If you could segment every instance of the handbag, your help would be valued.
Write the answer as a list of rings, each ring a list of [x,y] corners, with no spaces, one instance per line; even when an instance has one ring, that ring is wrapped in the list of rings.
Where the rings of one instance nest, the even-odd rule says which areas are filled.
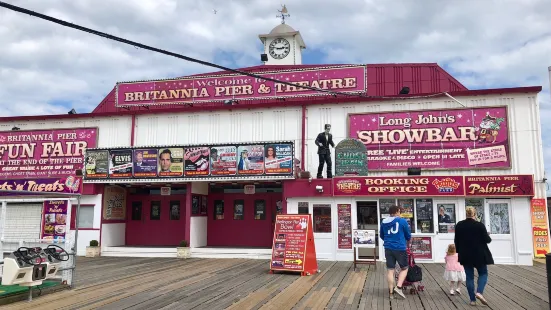
[[[406,281],[411,282],[418,282],[422,281],[422,270],[420,266],[416,265],[414,260],[413,259],[413,263],[408,269],[408,271],[406,277]]]

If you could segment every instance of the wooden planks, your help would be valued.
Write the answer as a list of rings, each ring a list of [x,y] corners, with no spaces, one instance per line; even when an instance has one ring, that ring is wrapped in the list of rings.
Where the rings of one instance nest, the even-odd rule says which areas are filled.
[[[269,274],[269,261],[238,259],[190,259],[186,260],[157,258],[108,258],[78,259],[77,270],[77,289],[59,292],[35,298],[31,303],[21,302],[2,307],[5,309],[90,309],[254,309],[390,309],[394,310],[417,309],[443,310],[472,309],[464,283],[461,296],[450,296],[448,283],[443,279],[444,267],[440,264],[422,264],[425,290],[417,295],[406,294],[406,299],[390,299],[387,285],[385,264],[381,263],[376,266],[361,266],[354,272],[351,262],[319,262],[320,273],[307,277],[301,277],[295,273],[283,273]],[[489,281],[484,294],[490,304],[489,309],[549,309],[545,265],[537,263],[535,267],[517,266],[489,266]]]

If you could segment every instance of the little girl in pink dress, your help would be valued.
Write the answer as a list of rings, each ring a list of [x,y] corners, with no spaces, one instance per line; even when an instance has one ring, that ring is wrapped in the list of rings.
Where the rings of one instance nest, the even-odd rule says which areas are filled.
[[[444,276],[445,280],[450,282],[450,294],[454,295],[456,291],[459,294],[461,294],[460,290],[460,286],[462,281],[466,281],[466,277],[464,269],[462,265],[458,261],[458,253],[457,255],[455,244],[449,244],[445,259],[446,265]]]

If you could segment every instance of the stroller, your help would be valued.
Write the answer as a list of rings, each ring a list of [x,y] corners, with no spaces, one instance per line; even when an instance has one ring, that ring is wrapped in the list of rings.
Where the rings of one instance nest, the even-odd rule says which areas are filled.
[[[408,263],[409,267],[407,276],[402,285],[402,289],[405,293],[409,287],[410,294],[418,294],[418,292],[424,291],[424,286],[421,281],[422,281],[422,269],[415,263],[415,259],[412,252],[409,246],[406,251],[408,258]],[[398,275],[400,271],[399,265],[396,263],[395,274],[395,281],[398,282]]]

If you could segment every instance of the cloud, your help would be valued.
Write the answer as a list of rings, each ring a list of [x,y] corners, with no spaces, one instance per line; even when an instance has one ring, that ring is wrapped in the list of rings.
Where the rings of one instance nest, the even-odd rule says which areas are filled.
[[[453,0],[449,1],[431,0],[418,1],[402,0],[387,1],[381,0],[300,0],[287,3],[290,15],[287,23],[302,33],[307,47],[304,63],[364,63],[437,62],[469,88],[507,87],[541,85],[545,88],[540,97],[541,119],[551,119],[548,68],[551,63],[551,7],[548,0]],[[173,77],[217,70],[139,49],[0,8],[0,115],[17,115],[63,113],[74,107],[80,112],[91,111],[118,81]],[[193,2],[172,0],[60,0],[56,1],[14,0],[7,2],[85,26],[163,49],[233,67],[258,65],[261,45],[257,34],[267,33],[280,22],[276,17],[281,1],[269,0],[214,0]],[[548,176],[551,176],[551,122],[541,122]]]

